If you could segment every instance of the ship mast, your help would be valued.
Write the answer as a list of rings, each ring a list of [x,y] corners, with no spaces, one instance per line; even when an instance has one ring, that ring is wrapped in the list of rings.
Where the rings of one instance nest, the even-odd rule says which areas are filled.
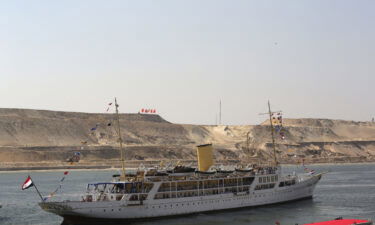
[[[117,99],[115,98],[116,115],[117,125],[117,132],[119,137],[118,142],[119,140],[120,152],[121,156],[122,172],[122,177],[125,182],[126,175],[125,174],[125,161],[124,157],[125,157],[123,150],[122,141],[120,125],[118,109],[119,105],[117,103]]]
[[[274,156],[274,161],[276,167],[278,164],[278,163],[276,155],[276,149],[274,133],[274,127],[272,121],[272,113],[270,105],[270,101],[268,101],[268,106],[269,112],[268,112],[270,120],[271,135],[272,139],[273,152]]]

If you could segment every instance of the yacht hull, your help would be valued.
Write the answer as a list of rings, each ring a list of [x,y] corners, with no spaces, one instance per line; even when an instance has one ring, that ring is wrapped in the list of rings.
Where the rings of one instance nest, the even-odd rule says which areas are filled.
[[[63,216],[64,220],[62,224],[63,225],[89,225],[97,224],[95,225],[107,224],[111,225],[112,224],[120,225],[121,224],[129,224],[129,222],[138,222],[154,220],[160,220],[176,218],[183,216],[186,216],[191,215],[191,216],[203,213],[215,213],[222,212],[235,211],[247,209],[256,207],[258,206],[246,206],[244,207],[227,209],[215,210],[205,211],[185,214],[179,215],[161,216],[157,217],[133,218],[123,219],[98,218],[85,217],[81,216],[71,216],[69,215]],[[262,205],[260,206],[268,206],[280,204],[286,204],[288,203],[300,201],[312,199],[312,196],[285,202]]]
[[[96,223],[102,221],[110,222],[129,221],[168,217],[207,212],[238,209],[241,208],[252,207],[289,202],[308,198],[312,198],[314,189],[323,174],[319,174],[307,179],[292,186],[284,187],[276,187],[272,189],[258,190],[251,189],[246,193],[229,193],[213,195],[180,198],[162,199],[155,200],[151,199],[135,205],[129,205],[125,202],[121,201],[82,202],[77,201],[65,202],[44,202],[39,204],[43,210],[53,213],[65,218],[66,221],[73,221],[77,222],[92,221]]]

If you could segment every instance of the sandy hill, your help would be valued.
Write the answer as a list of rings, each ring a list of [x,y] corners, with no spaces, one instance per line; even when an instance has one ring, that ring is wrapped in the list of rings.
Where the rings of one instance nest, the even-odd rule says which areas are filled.
[[[27,163],[45,163],[49,162],[62,163],[76,151],[81,151],[83,163],[116,161],[119,156],[115,123],[113,114],[101,114],[22,109],[0,109],[0,159],[3,166]],[[125,143],[127,160],[146,160],[177,159],[190,160],[195,159],[195,146],[204,143],[214,143],[216,159],[224,162],[228,160],[257,160],[261,158],[269,158],[272,148],[270,136],[270,128],[267,121],[260,125],[238,126],[216,126],[172,124],[158,115],[132,114],[120,114],[122,137]],[[277,148],[282,161],[288,162],[297,161],[303,159],[317,162],[322,161],[334,161],[355,159],[360,161],[372,160],[375,154],[375,123],[320,119],[284,119],[284,126],[285,140],[281,139],[279,135],[276,135]]]

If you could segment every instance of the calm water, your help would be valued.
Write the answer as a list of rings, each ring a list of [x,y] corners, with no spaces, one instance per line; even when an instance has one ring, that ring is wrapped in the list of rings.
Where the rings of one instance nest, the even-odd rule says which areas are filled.
[[[226,224],[237,225],[273,225],[276,221],[280,221],[282,225],[320,221],[338,217],[351,218],[375,219],[375,164],[368,164],[356,165],[337,165],[309,166],[318,171],[331,171],[322,178],[315,191],[313,200],[306,200],[290,203],[255,208],[251,208],[234,211],[203,214],[145,222],[131,223],[138,225],[174,225],[178,224],[185,225],[222,225]],[[37,204],[39,198],[34,188],[22,191],[20,187],[28,173],[0,173],[0,201],[4,207],[0,209],[0,224],[41,224],[50,225],[62,223],[62,218],[42,211]],[[107,181],[114,172],[108,171],[71,171],[64,183],[62,189],[63,194],[56,197],[56,199],[78,199],[85,188],[87,183],[99,181]],[[46,195],[57,187],[63,172],[29,172],[41,192]],[[302,172],[302,167],[286,166],[282,170]]]

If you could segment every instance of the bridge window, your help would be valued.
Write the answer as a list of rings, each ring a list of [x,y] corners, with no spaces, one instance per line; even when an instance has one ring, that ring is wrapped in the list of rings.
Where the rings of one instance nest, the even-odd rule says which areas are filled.
[[[267,184],[257,185],[255,188],[255,190],[259,190],[270,189],[274,188],[275,184],[273,183],[269,184]]]

